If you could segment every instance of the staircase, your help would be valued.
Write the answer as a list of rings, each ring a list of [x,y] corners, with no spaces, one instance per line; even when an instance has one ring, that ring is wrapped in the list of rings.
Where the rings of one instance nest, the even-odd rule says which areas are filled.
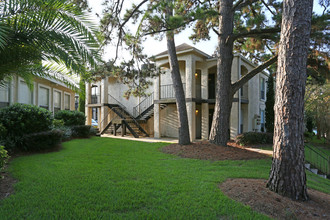
[[[151,118],[154,114],[154,93],[151,93],[150,95],[143,100],[136,106],[133,109],[133,114],[136,120],[142,120],[146,121]],[[160,104],[160,108],[163,109],[168,105],[165,104]]]
[[[305,160],[308,164],[305,164],[306,169],[324,178],[330,178],[330,156],[325,153],[311,146],[305,145]]]
[[[106,104],[111,110],[113,112],[118,116],[114,118],[108,123],[108,124],[100,133],[100,134],[104,134],[105,132],[109,132],[116,135],[117,131],[121,126],[122,128],[122,135],[126,135],[126,128],[129,130],[132,135],[136,138],[138,138],[142,136],[147,137],[149,136],[147,132],[143,129],[139,123],[142,120],[138,120],[134,118],[131,114],[126,111],[124,106],[118,101],[113,97],[109,94],[109,103],[112,103],[110,104]]]

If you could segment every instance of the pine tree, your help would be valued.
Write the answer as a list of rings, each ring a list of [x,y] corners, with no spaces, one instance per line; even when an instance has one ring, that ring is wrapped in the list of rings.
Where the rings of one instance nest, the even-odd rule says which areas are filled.
[[[279,47],[279,55],[276,82],[275,120],[274,135],[274,150],[270,175],[267,186],[271,190],[281,195],[289,197],[295,200],[308,200],[306,181],[304,150],[304,140],[303,136],[304,128],[304,99],[306,79],[306,68],[308,51],[310,43],[310,35],[312,14],[313,0],[303,0],[299,1],[291,0],[284,0],[283,5],[283,12],[281,36]]]
[[[274,131],[274,105],[275,101],[274,86],[274,80],[272,74],[269,74],[269,76],[267,82],[267,97],[265,105],[266,105],[265,112],[265,127],[267,132],[273,133]]]

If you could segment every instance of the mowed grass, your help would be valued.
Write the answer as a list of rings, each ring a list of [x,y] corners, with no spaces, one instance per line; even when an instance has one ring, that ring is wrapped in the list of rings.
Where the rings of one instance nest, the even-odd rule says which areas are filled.
[[[168,144],[162,143],[148,143],[106,138],[92,138],[88,139],[74,140],[64,143],[61,151],[57,152],[18,157],[11,161],[9,170],[18,181],[15,187],[15,194],[5,199],[0,201],[0,219],[219,219],[223,218],[236,219],[266,219],[267,217],[254,211],[250,208],[228,198],[219,190],[218,185],[228,178],[267,178],[270,170],[271,160],[227,161],[219,161],[215,162],[190,159],[184,159],[162,153],[157,149]],[[309,186],[330,192],[329,182],[323,180],[316,176],[308,175],[314,181],[308,181]]]

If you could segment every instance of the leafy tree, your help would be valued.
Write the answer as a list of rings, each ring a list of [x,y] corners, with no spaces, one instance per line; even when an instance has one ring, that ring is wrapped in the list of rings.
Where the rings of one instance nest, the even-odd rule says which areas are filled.
[[[272,74],[269,74],[267,84],[267,97],[265,105],[266,105],[265,111],[265,115],[266,123],[265,122],[266,131],[269,132],[273,133],[274,131],[274,105],[275,101],[274,86],[274,80]]]
[[[308,200],[306,181],[304,154],[304,140],[303,136],[304,128],[304,99],[306,79],[306,70],[307,58],[310,41],[310,36],[313,2],[314,1],[310,0],[292,1],[294,0],[284,0],[283,4],[283,8],[281,38],[279,45],[279,54],[276,83],[275,117],[274,140],[274,150],[271,171],[267,186],[271,190],[280,194],[291,198],[294,200]]]
[[[93,67],[97,62],[99,44],[95,35],[96,30],[86,17],[87,14],[70,1],[60,0],[49,0],[45,1],[35,0],[15,0],[11,1],[0,1],[0,82],[16,73],[29,82],[32,76],[48,76],[53,77],[55,72],[68,73],[81,73],[86,71],[87,66]]]
[[[317,137],[320,139],[322,136],[327,138],[328,143],[330,140],[330,120],[329,116],[330,110],[330,83],[320,84],[315,83],[313,84],[307,84],[307,90],[305,100],[305,109],[307,118],[312,118],[315,123],[317,130]],[[310,80],[307,81],[310,82]]]

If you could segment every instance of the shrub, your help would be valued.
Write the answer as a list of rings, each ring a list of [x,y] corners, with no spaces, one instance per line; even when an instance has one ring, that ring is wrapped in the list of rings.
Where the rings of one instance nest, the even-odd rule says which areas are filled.
[[[304,133],[304,137],[309,139],[313,137],[314,135],[314,133],[312,132],[305,131]]]
[[[47,131],[51,129],[53,117],[51,112],[45,109],[36,106],[23,104],[19,104],[17,103],[5,108],[0,109],[0,123],[6,128],[8,136],[22,136],[26,134],[34,133],[38,132]]]
[[[0,146],[0,171],[1,171],[9,158],[8,152],[5,150],[4,146]]]
[[[58,120],[63,120],[65,126],[69,126],[84,125],[85,123],[85,117],[84,113],[76,111],[62,110],[55,113],[54,118]]]
[[[88,138],[90,134],[91,126],[89,125],[81,125],[77,126],[73,126],[72,129],[72,136],[75,137],[84,138]]]
[[[97,129],[91,126],[90,131],[90,136],[96,136],[97,132],[98,133]]]
[[[246,132],[236,137],[236,143],[240,144],[240,145],[259,144],[272,144],[273,142],[273,133],[269,133],[253,132]]]
[[[54,118],[53,123],[54,128],[59,128],[64,126],[64,121],[62,120],[55,119]]]
[[[4,124],[0,123],[0,141],[1,139],[1,138],[6,136],[7,132],[7,129],[2,125]]]
[[[42,132],[25,135],[23,138],[23,142],[21,150],[30,152],[51,149],[60,144],[62,139],[63,132],[59,130],[52,130],[50,131]]]
[[[58,127],[57,129],[63,132],[62,139],[62,141],[67,141],[71,139],[72,135],[72,131],[71,127],[63,126],[62,127]]]

